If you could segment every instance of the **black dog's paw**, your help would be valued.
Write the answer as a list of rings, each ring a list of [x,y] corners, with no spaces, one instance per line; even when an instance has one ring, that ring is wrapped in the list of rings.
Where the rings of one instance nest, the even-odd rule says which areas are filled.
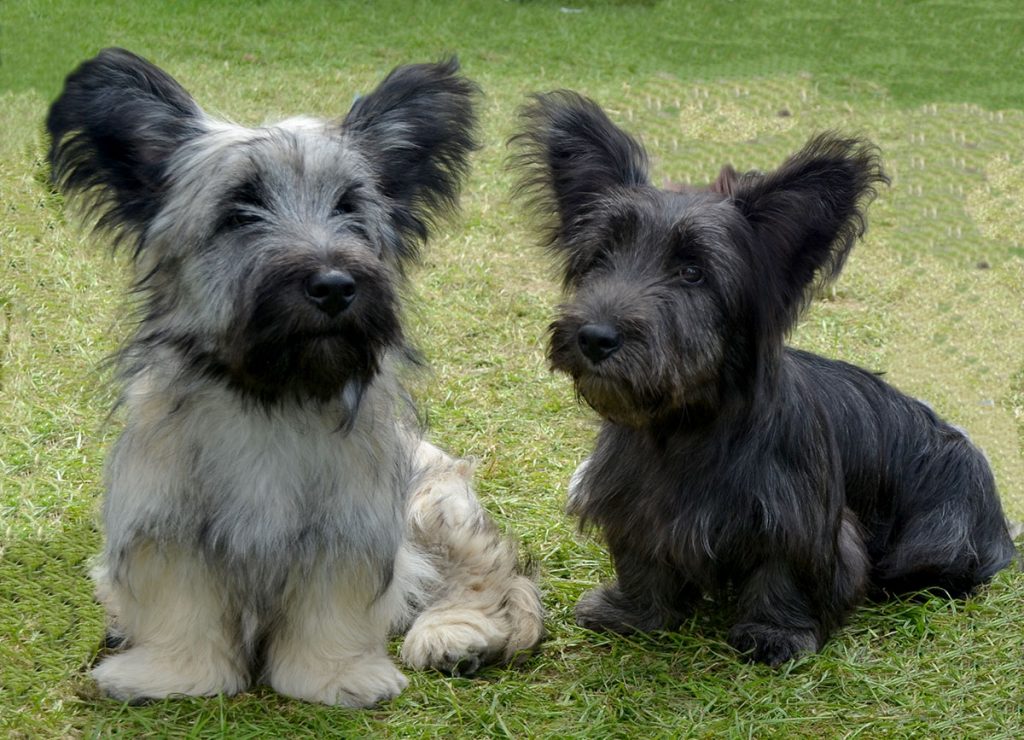
[[[748,660],[767,664],[776,667],[803,654],[816,651],[819,647],[819,641],[813,630],[798,630],[781,628],[772,625],[756,623],[742,623],[734,626],[730,631],[728,639],[730,644]]]
[[[623,594],[615,582],[594,589],[586,593],[577,604],[575,609],[576,621],[582,627],[596,631],[610,631],[622,634],[628,634],[668,628],[665,618],[651,607],[636,603]]]

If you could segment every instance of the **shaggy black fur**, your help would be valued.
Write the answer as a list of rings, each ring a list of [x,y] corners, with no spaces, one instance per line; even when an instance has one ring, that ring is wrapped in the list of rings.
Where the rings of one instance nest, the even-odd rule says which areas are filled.
[[[570,509],[605,534],[618,579],[585,595],[576,608],[583,626],[621,631],[674,628],[702,593],[733,593],[737,612],[729,641],[750,659],[776,665],[820,646],[867,592],[898,593],[926,589],[964,597],[1012,560],[1014,552],[988,463],[963,433],[864,369],[784,347],[784,339],[818,285],[836,277],[865,224],[863,209],[884,177],[874,148],[862,140],[820,134],[773,172],[738,174],[728,167],[710,189],[659,190],[650,184],[644,148],[612,123],[596,104],[569,91],[536,96],[524,110],[524,131],[515,137],[525,192],[547,220],[547,244],[560,261],[568,297],[551,326],[550,363],[573,378],[578,393],[605,418],[595,450],[571,487]]]

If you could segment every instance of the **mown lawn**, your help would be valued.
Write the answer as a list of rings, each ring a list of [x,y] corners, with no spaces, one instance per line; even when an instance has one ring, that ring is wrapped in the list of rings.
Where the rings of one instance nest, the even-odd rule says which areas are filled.
[[[1024,7],[1014,1],[969,3],[783,2],[471,2],[58,2],[7,0],[0,11],[0,518],[0,735],[37,737],[97,735],[204,737],[358,735],[427,737],[928,736],[1021,737],[1024,732],[1024,573],[1011,569],[970,603],[892,603],[863,609],[823,652],[777,670],[740,663],[724,641],[728,616],[711,605],[677,633],[630,639],[592,634],[574,626],[571,608],[581,593],[611,572],[600,542],[578,533],[563,512],[566,478],[589,448],[596,425],[594,413],[575,404],[569,382],[546,371],[543,340],[558,286],[512,193],[504,148],[524,93],[569,86],[594,97],[650,147],[657,177],[706,183],[726,161],[742,169],[772,167],[823,127],[864,134],[880,144],[893,183],[871,207],[870,230],[835,289],[815,304],[793,338],[800,346],[871,367],[970,431],[990,456],[1010,517],[1024,520]],[[114,394],[102,362],[125,334],[125,265],[74,225],[46,184],[42,119],[66,72],[107,44],[126,46],[168,69],[210,110],[250,125],[300,112],[337,117],[396,64],[459,52],[465,71],[483,85],[483,140],[458,218],[445,225],[414,276],[409,322],[431,369],[411,381],[436,443],[479,460],[479,495],[504,528],[517,535],[539,569],[552,637],[526,666],[462,680],[418,673],[400,699],[368,712],[314,707],[258,690],[229,699],[167,701],[137,708],[98,698],[84,674],[102,638],[102,612],[91,600],[86,561],[99,548],[98,506],[103,455],[119,424],[107,416]]]

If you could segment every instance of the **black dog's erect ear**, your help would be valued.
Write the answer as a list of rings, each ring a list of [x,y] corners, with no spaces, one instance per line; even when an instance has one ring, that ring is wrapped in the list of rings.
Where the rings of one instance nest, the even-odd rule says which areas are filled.
[[[554,216],[548,236],[551,247],[569,246],[576,228],[605,194],[614,189],[649,185],[647,156],[641,144],[612,123],[597,103],[572,91],[559,90],[537,95],[520,111],[525,128],[509,142],[520,149],[512,161],[523,173],[518,189],[530,197],[537,210],[547,217]]]
[[[855,241],[864,234],[866,226],[864,210],[875,194],[875,185],[890,182],[881,169],[877,149],[868,142],[854,138],[842,138],[833,133],[823,133],[809,141],[805,147],[773,172],[744,174],[731,187],[731,195],[736,206],[749,222],[754,232],[759,256],[776,274],[782,293],[782,309],[791,321],[802,308],[815,282],[826,283],[838,276]]]
[[[469,170],[469,154],[476,149],[476,116],[473,100],[480,90],[475,84],[459,74],[459,62],[453,58],[439,63],[407,65],[396,68],[369,94],[357,100],[342,123],[343,130],[369,160],[384,194],[390,202],[391,216],[402,238],[395,246],[400,259],[414,258],[418,244],[426,239],[431,219],[455,207],[462,182]]]
[[[51,106],[45,123],[51,140],[49,159],[53,183],[65,194],[82,194],[90,211],[98,217],[97,227],[114,230],[119,237],[139,237],[161,206],[168,158],[181,144],[201,131],[203,113],[191,97],[173,78],[149,62],[125,50],[110,47],[82,64],[67,77],[63,91]]]

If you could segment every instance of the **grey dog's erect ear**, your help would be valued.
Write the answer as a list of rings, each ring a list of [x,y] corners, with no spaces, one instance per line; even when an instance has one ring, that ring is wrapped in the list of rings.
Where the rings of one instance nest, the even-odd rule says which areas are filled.
[[[556,247],[569,245],[575,225],[590,215],[602,196],[613,189],[648,185],[648,161],[643,146],[614,124],[594,101],[568,90],[560,90],[535,96],[522,110],[523,130],[512,138],[510,143],[519,149],[513,160],[522,173],[519,189],[531,199],[535,208],[545,217],[554,217],[549,234],[550,245]]]
[[[51,140],[49,155],[52,180],[64,194],[83,194],[89,207],[98,218],[98,226],[119,231],[119,236],[138,235],[159,210],[164,192],[167,159],[180,145],[201,131],[203,113],[188,93],[166,73],[144,59],[122,49],[110,48],[83,63],[67,77],[61,94],[52,105],[45,123]]]
[[[342,123],[343,131],[369,161],[389,205],[391,217],[403,239],[399,249],[401,258],[414,257],[418,242],[426,239],[431,219],[455,207],[461,185],[469,169],[469,154],[478,147],[475,137],[476,119],[473,100],[479,91],[476,85],[459,74],[459,63],[454,58],[440,63],[408,65],[396,68],[371,93],[357,100]]]

